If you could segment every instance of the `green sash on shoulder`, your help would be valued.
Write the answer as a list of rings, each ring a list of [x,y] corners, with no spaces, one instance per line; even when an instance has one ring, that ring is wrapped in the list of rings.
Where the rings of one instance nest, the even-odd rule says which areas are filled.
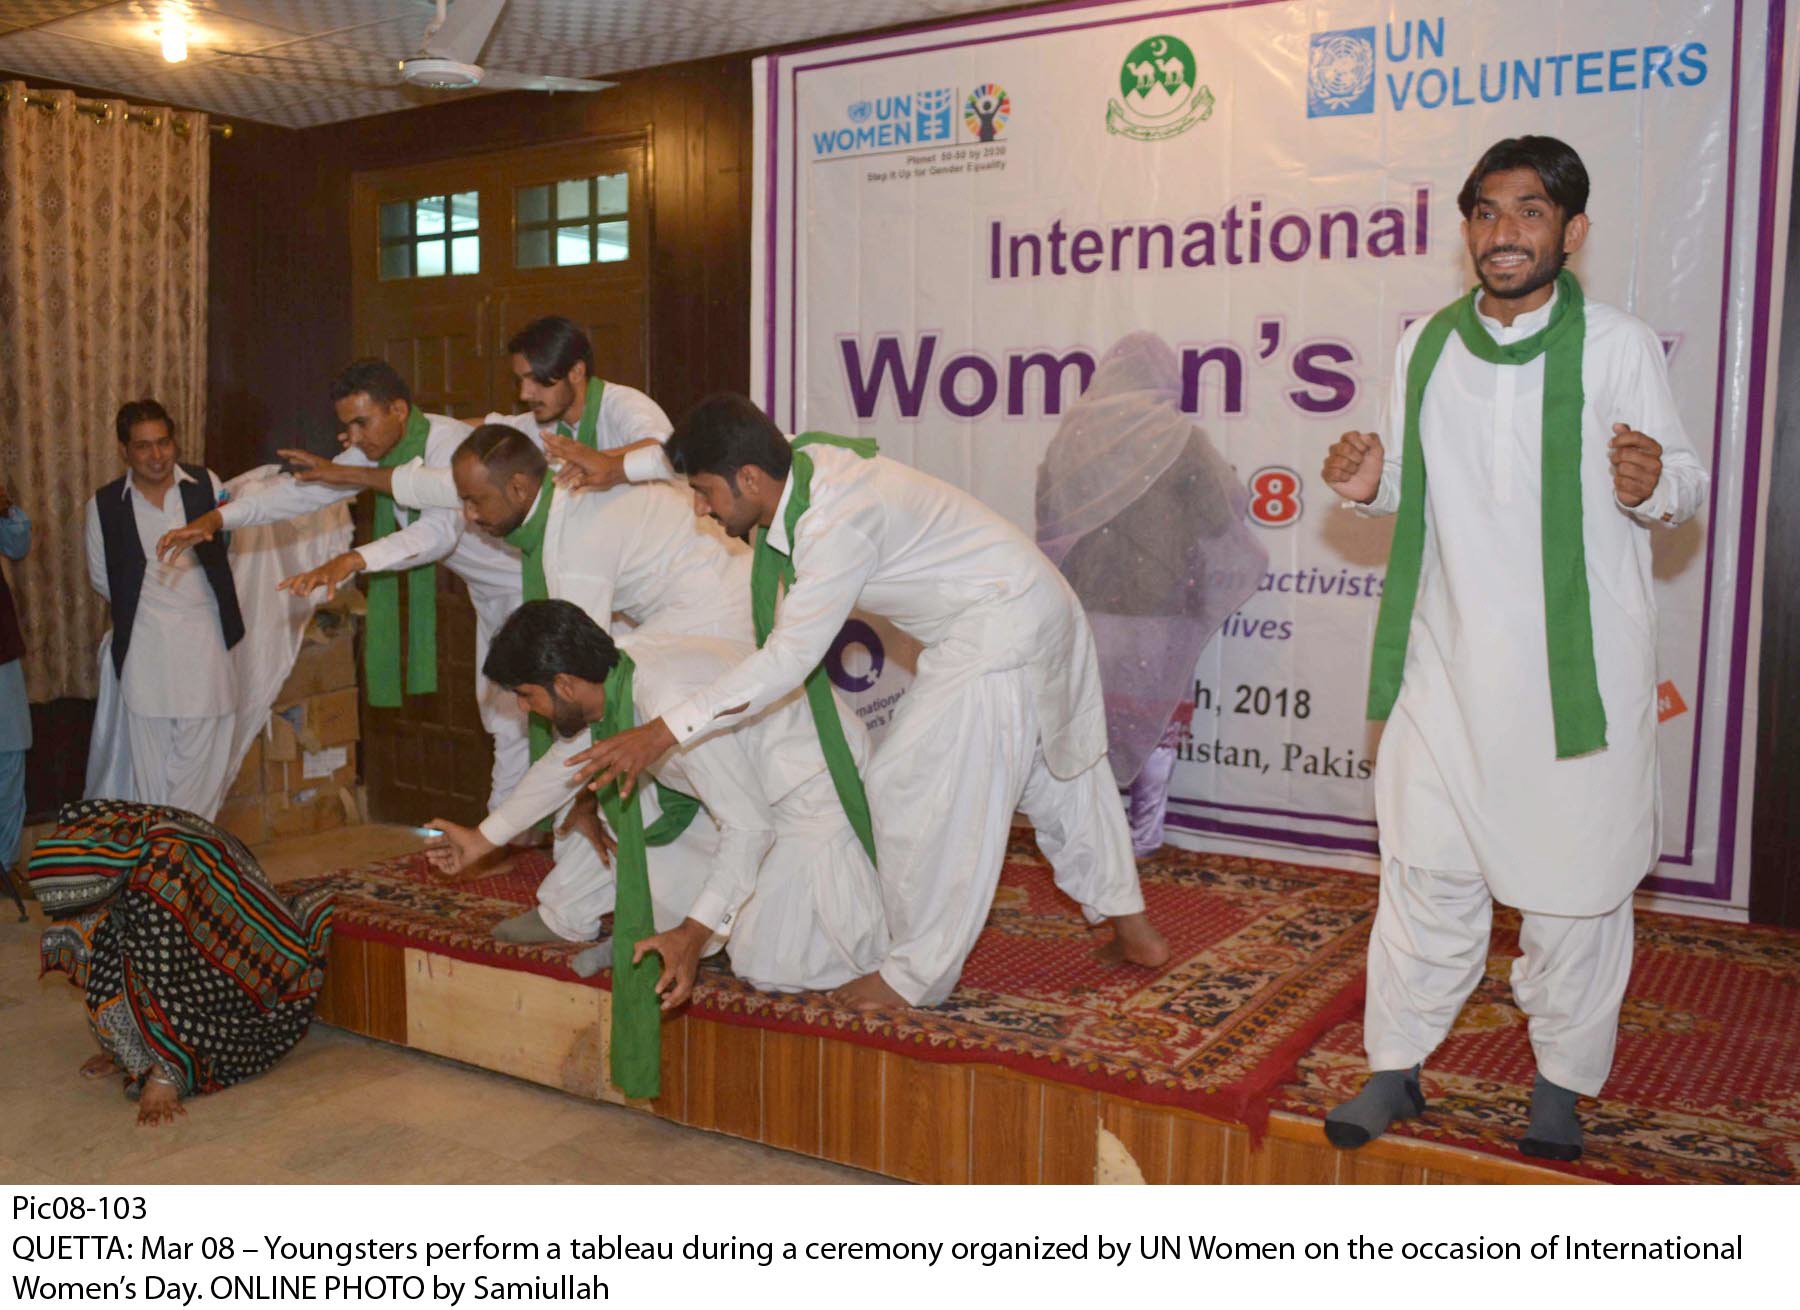
[[[612,1082],[628,1097],[653,1098],[660,1093],[660,1004],[654,988],[660,971],[652,958],[633,964],[636,943],[656,933],[645,849],[650,843],[642,820],[638,791],[622,801],[615,784],[598,794],[601,812],[615,838],[616,897],[613,927],[612,1037],[609,1059]],[[597,743],[636,725],[632,689],[634,665],[629,655],[620,650],[619,660],[604,682],[605,708],[602,720],[590,726],[591,738]]]
[[[561,436],[571,437],[590,449],[598,449],[598,423],[605,383],[600,379],[590,377],[587,384],[583,413],[578,429],[572,428],[566,421],[559,421],[554,430]]]
[[[365,672],[370,706],[395,708],[402,703],[399,625],[399,575],[389,572],[374,573],[366,580],[367,610],[364,637]],[[405,692],[426,695],[436,691],[436,631],[435,564],[425,564],[405,571],[408,620]],[[391,469],[425,455],[430,423],[422,410],[412,408],[402,438],[379,462],[379,467]],[[396,504],[390,494],[376,493],[371,536],[377,541],[397,530]]]
[[[1581,755],[1606,747],[1606,719],[1597,681],[1586,565],[1580,471],[1585,329],[1584,297],[1576,279],[1565,269],[1557,278],[1557,300],[1545,329],[1504,347],[1494,341],[1475,310],[1479,287],[1434,315],[1422,333],[1407,368],[1400,502],[1372,654],[1368,718],[1386,720],[1398,695],[1421,570],[1425,528],[1426,472],[1422,451],[1421,418],[1425,390],[1452,331],[1475,357],[1493,365],[1518,366],[1544,355],[1541,526],[1548,665],[1557,759]]]
[[[502,539],[520,551],[522,571],[522,600],[527,601],[549,599],[543,555],[547,523],[555,491],[555,483],[551,472],[546,468],[535,505],[526,520]],[[533,714],[529,723],[529,750],[531,760],[535,762],[548,750],[551,743],[550,724],[540,716]]]
[[[794,438],[788,498],[784,519],[789,552],[784,555],[768,542],[768,528],[758,529],[751,579],[753,619],[757,646],[763,647],[774,627],[777,597],[781,586],[792,587],[796,578],[793,560],[796,526],[810,505],[810,485],[814,465],[803,449],[812,445],[829,445],[846,449],[867,460],[877,454],[877,442],[867,438],[849,438],[811,431]],[[828,770],[850,823],[872,863],[877,858],[867,797],[846,738],[826,671],[821,663],[808,674],[804,687]]]

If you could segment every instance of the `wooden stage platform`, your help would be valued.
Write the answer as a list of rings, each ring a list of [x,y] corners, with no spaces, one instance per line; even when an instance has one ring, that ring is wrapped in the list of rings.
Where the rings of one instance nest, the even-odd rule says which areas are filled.
[[[1255,1148],[1247,1129],[1170,1107],[1146,1104],[989,1065],[932,1062],[832,1038],[767,1030],[691,1014],[666,1021],[663,1040],[662,1094],[653,1101],[626,1100],[606,1079],[611,992],[591,986],[456,959],[427,950],[338,935],[332,941],[331,965],[317,1018],[352,1032],[544,1084],[580,1097],[623,1104],[677,1122],[920,1183],[1569,1183],[1583,1180],[1486,1154],[1404,1139],[1381,1140],[1352,1155],[1329,1147],[1317,1121],[1276,1113]]]

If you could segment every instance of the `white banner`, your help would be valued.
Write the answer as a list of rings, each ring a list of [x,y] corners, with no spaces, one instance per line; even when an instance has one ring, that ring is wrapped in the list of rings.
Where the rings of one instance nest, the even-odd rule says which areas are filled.
[[[1644,318],[1662,337],[1685,428],[1714,476],[1709,510],[1657,540],[1665,855],[1649,887],[1697,902],[1740,908],[1747,902],[1748,766],[1753,754],[1757,513],[1780,282],[1775,257],[1784,209],[1785,0],[1517,0],[1501,3],[1256,0],[1238,4],[1092,3],[820,48],[758,60],[755,390],[783,426],[876,436],[885,452],[964,487],[1032,531],[1036,468],[1059,420],[1106,349],[1132,330],[1159,333],[1180,356],[1184,405],[1245,480],[1271,563],[1261,591],[1230,618],[1196,669],[1194,724],[1176,775],[1170,825],[1191,845],[1273,844],[1340,860],[1375,851],[1369,779],[1377,731],[1363,720],[1367,666],[1392,524],[1343,512],[1317,476],[1326,446],[1344,429],[1382,429],[1394,346],[1407,323],[1449,302],[1472,281],[1455,197],[1475,158],[1498,138],[1548,132],[1577,148],[1592,175],[1591,237],[1573,265],[1590,295]],[[903,691],[905,660],[874,630],[846,634],[832,672],[878,727]]]

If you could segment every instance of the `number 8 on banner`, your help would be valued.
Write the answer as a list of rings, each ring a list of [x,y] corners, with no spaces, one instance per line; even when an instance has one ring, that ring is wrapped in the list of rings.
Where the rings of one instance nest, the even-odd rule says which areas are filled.
[[[1248,512],[1250,519],[1258,525],[1266,527],[1287,527],[1299,520],[1303,510],[1300,476],[1293,470],[1283,466],[1268,466],[1255,472],[1248,482],[1252,497]]]

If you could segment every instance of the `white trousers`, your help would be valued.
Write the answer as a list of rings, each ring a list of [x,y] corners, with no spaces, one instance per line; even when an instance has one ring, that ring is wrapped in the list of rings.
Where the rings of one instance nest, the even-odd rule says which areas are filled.
[[[1072,779],[1055,778],[1045,760],[1033,691],[1025,668],[944,677],[931,667],[935,647],[921,655],[919,671],[867,773],[867,790],[873,815],[881,891],[893,944],[879,973],[911,1005],[937,1005],[950,994],[987,918],[1001,872],[1013,814],[1022,810],[1033,825],[1058,887],[1079,903],[1090,922],[1143,910],[1144,905],[1120,792],[1105,756]]]
[[[1423,1062],[1447,1035],[1467,999],[1485,973],[1494,899],[1481,873],[1418,869],[1384,855],[1377,914],[1370,941],[1364,1042],[1372,1070],[1406,1069]],[[1633,902],[1629,895],[1609,913],[1587,918],[1522,912],[1521,955],[1513,964],[1511,982],[1515,999],[1525,1014],[1539,1072],[1556,1085],[1590,1096],[1598,1095],[1610,1071],[1633,949]]]
[[[556,862],[537,890],[538,911],[547,927],[569,941],[585,942],[597,939],[603,915],[612,912],[616,901],[616,870],[603,863],[593,845],[579,833],[555,836],[553,852]],[[663,933],[679,925],[707,881],[718,842],[718,829],[703,809],[681,835],[666,846],[648,848],[646,861],[656,930]],[[653,787],[646,787],[642,804],[646,828],[657,818]],[[557,811],[554,821],[559,828],[568,811],[567,804]],[[707,955],[719,948],[717,937],[707,946]]]
[[[126,720],[135,801],[187,810],[211,821],[216,816],[217,804],[229,782],[235,714],[195,718],[146,717],[127,711]]]
[[[844,814],[829,773],[822,771],[775,805],[776,840],[761,863],[755,891],[738,915],[726,948],[736,975],[766,991],[829,990],[876,970],[888,951],[888,937],[877,874]]]

